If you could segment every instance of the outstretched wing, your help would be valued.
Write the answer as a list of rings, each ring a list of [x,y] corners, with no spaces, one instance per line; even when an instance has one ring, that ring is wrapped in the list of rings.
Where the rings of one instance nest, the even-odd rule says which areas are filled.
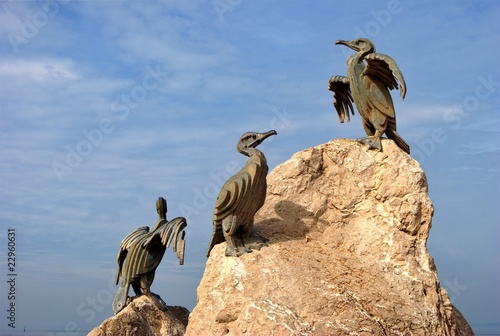
[[[364,58],[366,61],[367,65],[363,73],[363,74],[368,76],[377,77],[390,90],[394,89],[398,89],[398,82],[399,84],[399,88],[402,99],[404,99],[406,94],[406,85],[402,74],[399,68],[394,60],[390,56],[382,54],[376,53],[372,53],[365,56]]]
[[[354,115],[353,100],[351,94],[348,77],[342,76],[332,76],[329,81],[328,89],[333,92],[334,101],[333,104],[338,114],[340,122],[343,123],[345,118],[349,123],[350,119],[350,112]]]
[[[135,230],[126,236],[122,241],[120,245],[120,249],[117,256],[118,267],[116,272],[115,279],[115,284],[118,284],[122,269],[123,263],[130,248],[133,244],[138,242],[141,239],[149,232],[149,227],[144,226]]]
[[[161,244],[168,248],[172,245],[173,252],[177,252],[177,256],[179,260],[179,264],[183,265],[184,261],[185,243],[184,239],[185,235],[184,229],[187,225],[186,219],[182,217],[177,217],[170,221],[163,223],[165,224],[160,224],[158,228],[154,231],[150,237],[143,242],[142,247],[146,247],[155,239],[161,239]]]

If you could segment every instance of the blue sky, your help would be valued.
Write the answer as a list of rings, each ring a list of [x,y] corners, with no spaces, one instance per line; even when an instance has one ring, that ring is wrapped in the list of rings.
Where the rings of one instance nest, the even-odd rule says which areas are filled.
[[[0,221],[1,255],[6,255],[7,228],[16,229],[17,307],[16,327],[34,330],[90,330],[112,314],[111,303],[116,287],[111,283],[116,265],[115,259],[121,239],[136,227],[155,224],[155,201],[160,195],[168,199],[168,218],[184,216],[188,219],[185,266],[178,266],[173,252],[167,251],[151,290],[161,295],[168,304],[194,308],[197,286],[204,270],[206,249],[211,233],[212,209],[220,184],[246,162],[235,150],[236,143],[243,132],[276,129],[279,134],[262,145],[271,169],[298,151],[337,138],[355,138],[365,135],[358,114],[347,124],[339,124],[327,86],[329,76],[346,74],[345,61],[351,50],[333,44],[336,40],[364,36],[371,39],[379,52],[393,56],[403,73],[408,89],[405,102],[394,92],[399,134],[411,145],[412,155],[426,171],[435,213],[427,247],[437,263],[439,278],[452,299],[471,324],[500,323],[500,268],[498,212],[500,134],[499,1],[462,1],[448,2],[393,0],[372,2],[350,1],[274,1],[247,0],[97,1],[0,1]],[[7,288],[2,285],[0,311],[7,311]],[[0,260],[2,279],[7,275],[6,257]],[[3,316],[0,330],[9,329]]]

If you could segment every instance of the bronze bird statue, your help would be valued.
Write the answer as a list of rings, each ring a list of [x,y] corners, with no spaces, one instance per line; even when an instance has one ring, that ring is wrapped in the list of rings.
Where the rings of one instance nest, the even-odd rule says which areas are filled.
[[[362,119],[363,124],[367,137],[357,140],[368,145],[370,149],[382,150],[380,137],[385,133],[389,139],[394,140],[399,147],[409,155],[410,147],[399,135],[396,130],[396,118],[392,99],[389,90],[398,89],[398,82],[402,100],[406,93],[406,85],[402,73],[393,59],[387,55],[376,53],[374,44],[368,38],[357,38],[350,41],[339,40],[334,44],[342,44],[358,52],[347,59],[347,76],[334,76],[329,79],[328,89],[334,92],[334,105],[339,116],[340,122],[343,123],[345,118],[350,122],[350,112],[354,115],[353,101]]]
[[[237,145],[238,152],[250,158],[240,171],[226,181],[222,187],[215,204],[213,222],[213,232],[207,253],[208,258],[214,245],[227,241],[226,256],[238,256],[250,252],[254,249],[259,249],[266,244],[267,240],[256,235],[252,235],[255,213],[261,208],[265,201],[267,185],[266,178],[268,171],[267,161],[263,153],[255,148],[269,136],[276,135],[276,131],[272,130],[265,133],[250,132],[243,134]]]
[[[163,311],[166,307],[165,302],[157,295],[150,291],[150,287],[154,279],[155,272],[162,259],[166,249],[172,244],[173,251],[177,253],[180,265],[183,265],[184,259],[185,240],[184,239],[185,234],[184,229],[187,224],[185,218],[178,217],[170,221],[166,220],[167,205],[166,200],[160,196],[156,203],[159,219],[150,232],[149,227],[145,226],[137,229],[126,236],[121,243],[119,252],[117,257],[118,265],[115,278],[117,285],[121,276],[122,280],[120,286],[115,296],[112,306],[115,315],[127,305],[129,288],[131,284],[136,295],[145,294],[155,301]]]

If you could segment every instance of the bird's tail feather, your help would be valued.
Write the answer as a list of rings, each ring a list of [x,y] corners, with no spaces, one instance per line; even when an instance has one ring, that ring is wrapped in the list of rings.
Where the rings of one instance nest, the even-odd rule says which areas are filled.
[[[394,140],[397,145],[400,148],[408,154],[410,154],[410,146],[406,143],[404,139],[400,137],[398,133],[394,130],[389,131],[388,129],[386,132],[386,134],[388,138]]]
[[[222,224],[217,222],[214,222],[212,235],[207,252],[206,256],[209,257],[211,251],[214,246],[225,241]]]
[[[115,315],[119,312],[125,307],[128,296],[128,291],[129,287],[127,286],[120,286],[116,294],[112,304],[112,308],[115,314]]]

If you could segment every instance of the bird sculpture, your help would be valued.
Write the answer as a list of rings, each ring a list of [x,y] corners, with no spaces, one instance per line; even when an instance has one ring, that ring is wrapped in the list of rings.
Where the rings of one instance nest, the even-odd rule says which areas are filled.
[[[398,82],[402,100],[406,93],[406,85],[402,73],[393,59],[387,55],[376,53],[374,44],[368,38],[357,38],[350,41],[339,40],[334,43],[344,45],[358,52],[347,59],[347,76],[334,76],[329,79],[328,89],[334,92],[334,105],[342,124],[346,118],[350,122],[350,113],[354,114],[353,101],[362,119],[363,124],[367,137],[357,140],[368,145],[370,149],[382,150],[380,137],[385,133],[388,138],[394,140],[398,147],[409,154],[411,148],[399,135],[396,130],[396,118],[392,99],[389,90],[398,89]]]
[[[145,226],[137,229],[126,236],[121,243],[119,252],[117,258],[118,266],[115,278],[117,285],[121,276],[122,280],[120,286],[112,303],[112,307],[115,314],[121,311],[127,304],[129,288],[131,284],[136,295],[145,294],[155,301],[163,311],[166,307],[165,302],[157,295],[150,291],[150,287],[154,279],[155,272],[164,255],[166,249],[172,244],[173,251],[177,253],[180,265],[183,265],[184,259],[185,240],[184,239],[185,234],[184,229],[187,224],[185,218],[178,217],[170,221],[166,220],[167,205],[166,200],[160,196],[156,203],[159,219],[150,232],[149,227]]]
[[[207,253],[208,258],[214,245],[227,241],[225,255],[238,257],[255,249],[259,249],[266,244],[267,239],[253,234],[254,216],[264,203],[266,196],[267,183],[266,178],[268,171],[267,161],[263,153],[255,148],[269,136],[276,135],[276,131],[272,130],[265,133],[248,132],[242,135],[237,145],[238,152],[249,157],[244,167],[237,173],[226,181],[222,187],[215,204],[213,222],[213,232]]]

